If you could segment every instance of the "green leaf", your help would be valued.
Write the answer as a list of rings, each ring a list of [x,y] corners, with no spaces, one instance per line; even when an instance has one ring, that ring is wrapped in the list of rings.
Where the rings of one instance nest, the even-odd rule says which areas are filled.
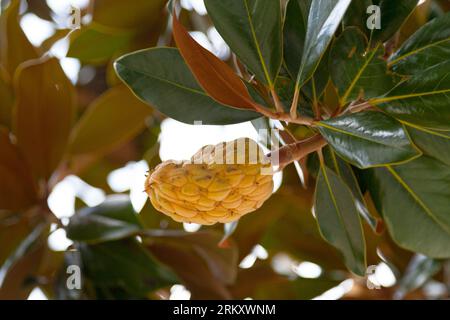
[[[233,51],[239,58],[259,80],[263,82],[273,89],[275,80],[280,68],[282,60],[282,22],[280,1],[254,0],[224,0],[220,1],[212,0],[205,0],[205,5],[209,15],[218,31]]]
[[[126,30],[107,27],[97,24],[91,23],[91,24],[76,31],[70,36],[70,47],[67,56],[79,59],[82,63],[86,64],[101,65],[109,61],[114,54],[129,44],[133,35],[130,31]]]
[[[367,22],[368,16],[367,11],[368,7],[372,5],[372,0],[358,0],[356,1],[352,1],[343,19],[344,27],[349,27],[351,26],[358,27],[360,31],[367,35],[370,35],[370,31],[367,27]]]
[[[433,258],[450,258],[450,217],[448,210],[450,203],[450,167],[429,157],[423,156],[402,166],[388,166],[384,168],[377,168],[369,171],[368,187],[378,211],[382,214],[389,231],[394,240],[401,246],[409,250],[421,253]]]
[[[16,72],[15,81],[16,102],[14,108],[13,131],[16,136],[18,145],[31,167],[36,179],[48,179],[60,163],[66,150],[68,140],[75,114],[75,88],[66,76],[60,65],[59,60],[55,58],[44,57],[36,60],[30,60],[20,65]]]
[[[398,286],[394,294],[394,299],[403,299],[406,294],[419,288],[424,284],[434,275],[438,272],[442,264],[438,261],[422,255],[415,255],[411,260],[401,279],[399,281]]]
[[[395,72],[409,75],[418,73],[428,68],[450,59],[450,12],[431,21],[422,27],[405,42],[397,52],[390,57],[389,64]]]
[[[152,105],[164,114],[176,120],[190,124],[202,120],[204,124],[220,125],[238,123],[258,118],[259,114],[254,112],[232,108],[218,103],[208,96],[198,84],[177,49],[165,48],[156,48],[139,51],[119,58],[115,63],[115,69],[119,76],[133,91],[138,97]]]
[[[329,82],[330,78],[329,64],[330,46],[323,56],[317,68],[311,78],[306,82],[302,88],[302,92],[312,101],[318,101],[323,94]],[[299,102],[301,103],[302,98]]]
[[[349,102],[360,98],[367,99],[377,97],[386,93],[395,86],[387,68],[386,63],[383,59],[384,49],[378,45],[374,50],[367,51],[368,43],[366,36],[355,27],[348,27],[344,31],[334,43],[331,49],[330,56],[330,72],[332,81],[337,88],[340,96],[340,105],[343,106]]]
[[[306,35],[309,10],[311,5],[311,0],[290,0],[286,9],[286,14],[283,31],[284,59],[289,73],[295,78],[300,67],[300,61],[299,57],[302,57]]]
[[[88,279],[92,281],[97,290],[98,298],[109,298],[101,295],[107,292],[115,292],[122,290],[128,293],[127,297],[138,298],[146,298],[148,294],[158,289],[169,286],[178,282],[177,277],[168,268],[161,264],[135,239],[126,239],[117,241],[109,242],[93,245],[88,245],[84,243],[79,243],[78,247],[81,253],[83,268],[83,273]]]
[[[373,217],[367,208],[367,205],[360,188],[358,181],[352,168],[348,163],[339,158],[331,148],[324,148],[324,154],[325,162],[328,166],[331,169],[344,181],[349,188],[354,198],[356,205],[357,209],[360,214],[374,231],[377,232],[377,226],[378,222],[376,218]]]
[[[134,96],[130,89],[123,85],[119,85],[107,91],[92,102],[72,132],[72,137],[69,149],[72,154],[103,153],[108,151],[130,139],[144,129],[146,120],[150,117],[153,112],[152,108]],[[124,111],[127,115],[126,121],[124,121]]]
[[[380,8],[381,16],[381,29],[375,29],[373,33],[373,40],[383,42],[389,39],[398,31],[409,16],[418,4],[419,0],[381,0],[379,4]]]
[[[320,131],[336,152],[340,156],[345,160],[360,168],[365,168],[408,161],[420,155],[420,151],[412,144],[404,127],[394,119],[380,112],[367,111],[347,115],[322,121],[317,123]]]
[[[308,23],[306,37],[299,70],[297,73],[297,86],[301,86],[312,76],[328,46],[332,39],[334,34],[340,23],[351,1],[352,0],[313,0],[311,6],[308,18]]]
[[[440,131],[435,131],[419,127],[407,127],[408,131],[415,145],[421,149],[425,154],[430,156],[441,161],[450,166],[450,132]]]
[[[299,58],[303,53],[305,39],[306,35],[308,19],[308,15],[311,4],[311,0],[290,0],[286,10],[286,16],[284,26],[284,57],[287,69],[291,77],[295,79],[296,76],[300,67],[301,62]],[[329,79],[328,62],[328,50],[323,56],[315,72],[310,81],[305,84],[302,88],[303,92],[312,100],[319,98],[323,92]],[[284,105],[290,105],[292,99],[291,95],[291,100]],[[301,106],[296,112],[301,112]]]
[[[121,197],[107,200],[103,203],[95,207],[87,207],[79,211],[70,219],[70,223],[67,227],[67,236],[73,240],[78,241],[82,241],[90,243],[95,243],[116,240],[132,236],[136,234],[142,229],[135,212],[128,197]]]
[[[358,275],[363,276],[366,270],[366,259],[364,237],[360,220],[351,191],[343,181],[331,170],[325,166],[321,167],[317,181],[314,206],[318,224],[322,235],[328,242],[341,251],[344,257],[346,265],[352,272]]]
[[[400,83],[392,90],[384,96],[370,100],[370,104],[377,105],[385,112],[400,120],[415,125],[440,130],[450,130],[450,92],[450,61],[447,61],[425,70]]]
[[[295,90],[295,82],[289,78],[280,76],[277,77],[275,87],[280,100],[283,104],[285,111],[289,111],[288,107],[291,105],[294,96]],[[297,113],[305,116],[312,117],[314,116],[312,104],[308,100],[304,99],[299,99],[297,107]],[[310,82],[308,82],[308,86],[304,86],[303,89],[311,90]],[[311,91],[307,93],[312,93]]]

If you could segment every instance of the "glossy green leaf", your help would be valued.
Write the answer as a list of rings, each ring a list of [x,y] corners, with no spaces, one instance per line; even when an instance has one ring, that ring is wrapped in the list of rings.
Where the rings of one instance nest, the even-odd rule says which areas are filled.
[[[364,34],[369,35],[371,30],[367,28],[367,23],[368,15],[367,13],[369,6],[373,5],[372,0],[359,0],[355,1],[352,1],[344,17],[343,21],[344,27],[349,27],[351,26],[358,27]]]
[[[329,168],[335,172],[349,188],[354,198],[358,212],[375,232],[377,232],[377,226],[378,222],[376,218],[373,217],[367,208],[367,205],[362,193],[360,186],[351,166],[336,155],[334,151],[330,148],[325,148],[324,153],[325,162]]]
[[[84,243],[77,244],[82,256],[83,269],[83,275],[93,282],[99,299],[103,299],[112,298],[108,295],[123,291],[126,293],[125,297],[134,298],[146,298],[152,292],[158,289],[169,286],[178,282],[177,277],[166,267],[158,261],[135,239],[125,239],[123,240],[115,241],[92,245],[88,245]]]
[[[332,170],[322,165],[317,180],[314,206],[318,224],[323,237],[343,254],[346,265],[352,272],[358,275],[363,276],[366,270],[366,261],[364,237],[360,220],[351,191],[342,180]]]
[[[297,86],[303,85],[312,75],[319,64],[321,59],[333,37],[335,32],[339,25],[351,1],[352,0],[313,0],[311,6],[308,18],[307,31],[299,70],[297,74]]]
[[[360,168],[365,168],[408,161],[420,155],[420,151],[413,146],[404,127],[396,120],[382,113],[378,112],[368,111],[347,115],[322,121],[317,123],[320,131],[333,148],[343,159]]]
[[[233,236],[239,246],[239,251],[241,259],[245,258],[251,252],[255,245],[260,244],[270,252],[284,252],[296,260],[313,262],[327,269],[340,270],[346,270],[341,254],[323,238],[317,226],[317,220],[311,213],[311,207],[313,203],[313,188],[304,189],[300,184],[294,167],[290,166],[284,169],[282,188],[274,194],[255,214],[246,216],[240,219],[239,227]]]
[[[239,58],[259,80],[263,82],[271,88],[273,88],[275,80],[280,68],[282,60],[282,22],[280,1],[252,0],[224,0],[220,1],[212,0],[205,0],[205,5],[209,15],[218,31],[233,51]]]
[[[391,166],[373,169],[369,173],[368,187],[377,208],[382,215],[389,231],[394,240],[401,246],[409,250],[422,253],[433,258],[450,258],[450,217],[448,209],[450,205],[450,167],[429,157],[423,156],[402,166]]]
[[[379,4],[380,8],[381,18],[381,29],[374,29],[373,36],[373,40],[383,42],[391,38],[400,28],[418,4],[419,0],[381,0]]]
[[[32,169],[36,179],[48,179],[59,164],[65,152],[75,113],[75,88],[65,74],[57,58],[42,57],[44,58],[29,61],[20,65],[16,73],[15,86],[16,102],[14,108],[13,130],[17,139],[17,144],[25,156]]]
[[[450,166],[450,132],[442,131],[436,131],[423,128],[419,127],[412,127],[408,126],[407,128],[410,135],[415,145],[422,150],[425,154],[430,156],[441,161]]]
[[[323,56],[317,68],[314,73],[308,81],[301,88],[303,93],[312,101],[318,101],[322,97],[330,79],[329,62],[330,50],[330,46]],[[302,103],[302,99],[300,99],[300,103]]]
[[[418,73],[428,68],[450,59],[450,12],[431,21],[423,26],[404,43],[397,52],[390,57],[389,64],[395,72],[408,75]]]
[[[283,35],[284,59],[288,70],[292,77],[296,76],[300,67],[300,57],[302,56],[303,52],[306,35],[308,18],[311,0],[290,0],[286,8],[286,13],[283,31]]]
[[[450,92],[450,60],[439,64],[413,76],[407,80],[399,84],[385,96],[371,100],[372,104],[378,105],[381,109],[394,117],[411,124],[424,127],[441,130],[450,130]]]
[[[282,77],[277,77],[275,87],[280,100],[282,102],[286,112],[289,112],[288,108],[291,104],[294,96],[295,88],[295,81],[294,81],[287,77]],[[312,103],[306,99],[299,99],[297,107],[297,113],[304,116],[313,117],[314,115],[313,110]],[[308,93],[312,94],[311,90],[312,86],[310,86],[310,82],[308,82],[308,86],[304,86],[303,89],[309,89]]]
[[[300,67],[301,60],[298,58],[302,56],[306,34],[309,10],[311,5],[311,0],[290,0],[286,9],[286,16],[284,26],[284,57],[287,69],[292,79],[295,79],[296,76]],[[328,62],[328,50],[322,58],[314,74],[311,78],[302,88],[303,93],[311,100],[319,98],[323,92],[329,79]],[[291,100],[284,105],[290,105],[292,99],[291,95]],[[302,110],[300,105],[298,112]]]
[[[115,70],[121,78],[133,91],[136,95],[156,108],[164,114],[174,119],[185,123],[192,124],[196,121],[203,121],[203,124],[212,124],[216,125],[238,123],[258,118],[259,114],[249,111],[232,108],[218,103],[208,96],[199,85],[186,65],[177,49],[163,48],[156,48],[136,52],[119,58],[115,63]]]
[[[95,207],[87,207],[78,211],[70,220],[67,230],[67,236],[73,240],[94,243],[116,240],[134,235],[142,229],[135,212],[128,197],[123,197],[110,199]]]
[[[146,120],[150,117],[153,111],[151,107],[147,105],[134,96],[130,89],[123,85],[119,85],[105,92],[90,105],[72,132],[72,137],[70,145],[70,153],[75,154],[100,153],[108,151],[130,139],[144,129]],[[124,122],[124,113],[126,113],[126,119]]]
[[[120,29],[115,29],[96,24],[90,24],[90,25],[82,28],[74,32],[70,37],[70,44],[67,56],[79,59],[82,63],[87,64],[101,65],[109,61],[116,52],[124,48],[131,41],[133,34],[126,30]]]
[[[344,31],[334,43],[331,49],[330,56],[330,70],[331,78],[338,91],[340,98],[340,105],[343,106],[349,102],[361,98],[366,99],[377,97],[386,93],[395,86],[387,68],[386,63],[383,59],[384,49],[379,46],[367,52],[368,42],[364,34],[355,27],[348,27]]]

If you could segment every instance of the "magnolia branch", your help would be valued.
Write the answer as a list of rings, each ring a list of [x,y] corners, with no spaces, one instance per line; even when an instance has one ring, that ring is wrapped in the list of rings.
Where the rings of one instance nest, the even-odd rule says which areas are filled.
[[[279,164],[280,168],[282,168],[289,164],[293,162],[301,159],[314,152],[323,148],[327,143],[325,139],[319,134],[318,134],[310,138],[290,144],[284,146],[273,152],[278,152]],[[272,155],[272,152],[268,155],[269,159]]]
[[[312,118],[305,116],[297,116],[294,120],[290,115],[283,112],[274,112],[256,103],[252,103],[252,105],[256,111],[260,113],[269,118],[276,120],[284,121],[292,123],[311,126],[312,125],[314,121]]]

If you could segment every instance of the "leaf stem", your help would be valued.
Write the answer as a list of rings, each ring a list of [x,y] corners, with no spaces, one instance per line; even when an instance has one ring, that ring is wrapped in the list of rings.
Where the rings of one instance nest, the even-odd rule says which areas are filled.
[[[277,93],[276,92],[275,88],[272,87],[270,90],[275,106],[276,110],[279,112],[284,112],[284,108],[283,105],[280,100]]]
[[[276,120],[284,121],[292,123],[310,126],[312,125],[314,121],[312,118],[305,116],[299,116],[294,119],[288,114],[285,113],[275,112],[272,111],[263,106],[259,105],[258,103],[249,101],[252,105],[255,110],[256,111],[260,113],[269,118]]]
[[[315,120],[321,120],[321,112],[317,97],[316,87],[315,84],[315,79],[313,75],[312,79],[312,83],[313,99],[313,109],[315,116]]]
[[[290,115],[292,119],[296,119],[297,117],[297,106],[299,101],[300,91],[300,86],[296,86],[293,99],[290,110]]]
[[[366,101],[358,104],[350,104],[348,108],[347,109],[348,112],[352,113],[356,113],[370,108],[374,106],[368,101]]]

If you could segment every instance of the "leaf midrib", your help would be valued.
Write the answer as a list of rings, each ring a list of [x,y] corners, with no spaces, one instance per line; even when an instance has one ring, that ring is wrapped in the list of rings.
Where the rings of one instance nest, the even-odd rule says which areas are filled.
[[[336,132],[358,138],[362,140],[366,140],[370,142],[388,147],[396,148],[400,150],[404,150],[404,146],[398,146],[384,143],[381,141],[379,141],[367,138],[364,136],[358,136],[357,134],[346,131],[326,124],[322,122],[321,123],[317,123],[317,125]]]
[[[437,136],[444,139],[450,140],[450,136],[448,136],[444,134],[422,127],[415,125],[405,121],[400,120],[400,122],[405,124],[405,125],[422,132],[424,132],[428,134]]]
[[[336,210],[338,218],[340,223],[343,228],[344,232],[349,244],[351,252],[355,258],[355,261],[357,261],[359,256],[356,249],[354,247],[349,233],[344,222],[341,211],[338,205],[330,184],[327,173],[326,172],[326,167],[322,166],[321,165],[321,169],[330,195],[332,199],[333,204]]]
[[[348,88],[341,99],[340,105],[341,105],[345,104],[349,96],[352,92],[354,88],[364,72],[370,64],[378,51],[380,45],[376,45],[378,46],[374,49],[372,54],[367,58],[362,67],[358,72]]]
[[[432,95],[443,94],[450,92],[450,89],[442,89],[444,90],[439,90],[427,92],[418,93],[402,95],[395,96],[389,97],[377,98],[369,100],[368,102],[373,105],[373,104],[377,104],[384,103],[397,100],[400,100],[412,98],[426,96]]]
[[[189,91],[193,93],[208,97],[209,97],[206,93],[199,90],[194,89],[172,81],[153,75],[151,75],[142,71],[131,68],[122,64],[122,66],[131,71],[137,73],[146,77],[152,78],[169,84],[177,87],[184,90]]]
[[[253,40],[261,64],[267,81],[269,85],[269,88],[273,88],[273,84],[269,74],[261,51],[260,46],[257,40],[256,34],[248,5],[248,0],[244,0],[244,3],[248,21]]]
[[[387,169],[393,176],[398,182],[419,205],[432,220],[446,233],[450,235],[450,228],[449,228],[444,224],[433,214],[432,210],[427,207],[426,205],[414,191],[401,177],[390,165],[386,166]]]
[[[437,46],[448,41],[450,41],[450,36],[449,38],[443,39],[436,42],[431,43],[427,45],[413,50],[399,57],[394,60],[389,62],[388,65],[390,67],[395,64],[404,59],[405,59],[410,56],[418,53],[431,47],[436,46]]]

